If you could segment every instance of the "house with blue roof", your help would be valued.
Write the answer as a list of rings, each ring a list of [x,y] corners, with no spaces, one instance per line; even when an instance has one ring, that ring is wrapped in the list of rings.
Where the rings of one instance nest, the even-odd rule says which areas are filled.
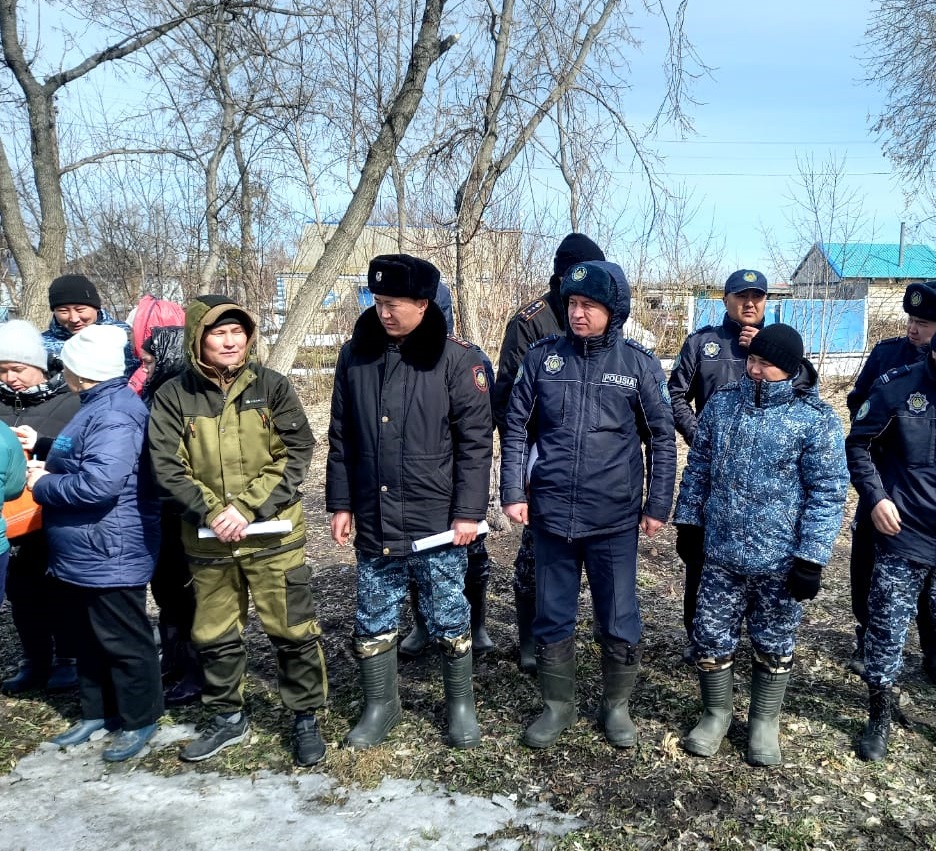
[[[815,243],[790,277],[793,297],[816,299],[867,299],[868,315],[884,321],[903,318],[902,301],[905,288],[912,283],[936,278],[936,250],[924,244],[848,242],[844,243]]]

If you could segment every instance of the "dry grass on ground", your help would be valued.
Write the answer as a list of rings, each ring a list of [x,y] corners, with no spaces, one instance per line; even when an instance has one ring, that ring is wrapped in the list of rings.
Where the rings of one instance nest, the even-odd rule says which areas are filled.
[[[685,754],[677,742],[700,712],[697,682],[691,669],[682,664],[681,572],[671,528],[640,544],[640,590],[645,627],[643,667],[632,705],[641,740],[635,750],[615,750],[606,743],[595,722],[601,687],[597,650],[591,640],[590,599],[583,589],[578,639],[580,720],[553,748],[543,752],[526,749],[519,740],[524,727],[539,710],[537,682],[517,672],[511,581],[518,531],[491,534],[488,546],[495,563],[490,591],[490,630],[498,650],[475,663],[475,686],[483,741],[469,753],[450,750],[444,744],[444,704],[438,660],[433,655],[400,665],[404,719],[385,745],[364,753],[342,750],[339,743],[361,710],[356,666],[348,650],[354,607],[353,552],[331,544],[323,502],[325,441],[318,446],[307,489],[308,554],[313,566],[331,688],[322,728],[331,747],[321,770],[347,784],[374,785],[384,776],[432,780],[458,791],[482,795],[505,794],[519,802],[539,800],[584,818],[589,825],[564,837],[556,847],[565,851],[619,851],[623,849],[781,849],[787,851],[810,849],[936,849],[936,689],[923,677],[915,633],[908,644],[903,684],[903,723],[894,726],[889,757],[883,764],[864,764],[854,756],[854,744],[865,718],[866,692],[862,683],[842,667],[852,648],[852,622],[848,599],[848,532],[844,528],[818,598],[807,604],[794,673],[780,725],[784,764],[774,769],[753,769],[744,763],[750,654],[744,643],[737,664],[735,722],[721,752],[707,760]],[[247,775],[265,769],[291,774],[288,715],[277,704],[271,650],[253,621],[247,637],[252,651],[247,693],[253,732],[249,742],[195,767],[178,762],[174,749],[151,752],[143,761],[146,768],[166,774],[211,770]],[[0,697],[0,764],[6,772],[41,740],[63,729],[76,712],[75,700],[34,695],[21,699]],[[18,651],[7,607],[0,615],[0,659],[12,666]],[[324,435],[324,406],[312,409],[316,435]],[[198,709],[171,711],[172,720],[197,720]],[[518,832],[513,837],[529,850],[542,848]]]

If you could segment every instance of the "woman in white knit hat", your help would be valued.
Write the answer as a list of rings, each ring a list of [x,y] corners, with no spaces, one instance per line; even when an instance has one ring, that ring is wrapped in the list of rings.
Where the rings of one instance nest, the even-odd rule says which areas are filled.
[[[43,508],[44,523],[50,547],[50,569],[55,577],[71,586],[78,613],[78,671],[82,720],[51,741],[64,746],[86,742],[98,729],[121,730],[102,752],[104,761],[119,762],[139,753],[154,733],[163,708],[159,661],[146,606],[146,590],[158,553],[160,533],[159,506],[150,479],[146,455],[141,458],[148,416],[147,407],[128,386],[124,362],[125,332],[112,325],[90,325],[66,340],[61,353],[66,383],[80,396],[81,408],[56,439],[45,462],[31,462],[27,485]]]
[[[21,642],[22,654],[17,671],[0,684],[0,690],[13,695],[40,688],[58,691],[74,688],[77,684],[74,631],[71,627],[71,611],[66,586],[47,574],[48,550],[44,529],[16,538],[12,543],[7,589],[14,623]],[[79,401],[66,385],[60,360],[48,356],[38,328],[23,319],[0,324],[0,420],[13,429],[23,447],[33,457],[44,460],[56,436],[78,411]]]

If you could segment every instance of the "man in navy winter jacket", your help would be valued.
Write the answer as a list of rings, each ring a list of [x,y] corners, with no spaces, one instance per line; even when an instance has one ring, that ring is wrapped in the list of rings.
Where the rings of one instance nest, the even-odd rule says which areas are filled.
[[[630,290],[622,269],[614,263],[591,261],[570,266],[559,290],[567,311],[566,334],[539,341],[524,357],[510,399],[502,448],[501,501],[511,521],[530,525],[533,532],[536,568],[536,616],[533,623],[537,669],[545,706],[543,714],[525,731],[524,742],[532,747],[549,747],[576,719],[574,633],[582,564],[587,572],[600,631],[604,688],[600,719],[609,742],[618,747],[633,746],[638,738],[627,708],[638,670],[641,624],[636,595],[636,564],[638,527],[651,537],[666,523],[671,507],[676,467],[675,433],[665,378],[657,357],[620,334],[630,308]],[[647,498],[641,505],[646,473]]]

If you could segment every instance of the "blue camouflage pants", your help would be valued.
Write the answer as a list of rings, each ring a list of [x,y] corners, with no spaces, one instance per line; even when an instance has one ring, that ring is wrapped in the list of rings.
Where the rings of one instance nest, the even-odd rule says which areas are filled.
[[[802,618],[802,606],[790,594],[786,586],[786,572],[748,575],[706,561],[703,568],[693,629],[693,638],[698,659],[723,659],[733,656],[740,640],[742,622],[746,620],[748,632],[754,650],[760,655],[787,660],[792,657],[795,646],[796,633]]]
[[[434,639],[449,640],[462,636],[470,631],[470,607],[463,593],[467,565],[467,547],[448,546],[427,552],[403,557],[391,556],[367,557],[357,553],[357,605],[354,633],[356,644],[378,636],[394,633],[398,630],[401,609],[411,583],[416,585],[418,592],[418,606],[429,633]]]
[[[864,640],[865,679],[872,686],[885,686],[893,684],[897,679],[902,666],[902,653],[912,618],[917,612],[918,596],[925,583],[929,589],[929,611],[936,616],[936,591],[932,581],[936,567],[886,553],[879,548],[876,553],[869,600],[869,619]]]

